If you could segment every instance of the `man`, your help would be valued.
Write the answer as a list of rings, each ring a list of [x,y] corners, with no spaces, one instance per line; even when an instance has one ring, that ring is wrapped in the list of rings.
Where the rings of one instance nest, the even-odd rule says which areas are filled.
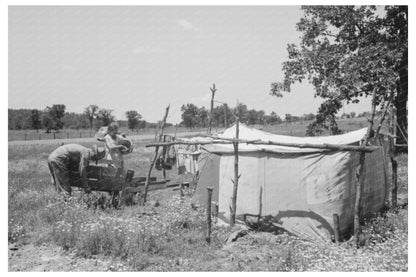
[[[48,159],[48,165],[51,175],[51,181],[59,193],[63,190],[69,194],[72,192],[71,187],[72,182],[71,177],[71,171],[78,171],[80,175],[84,188],[89,191],[86,168],[91,160],[97,161],[105,157],[105,148],[98,148],[94,145],[93,150],[77,144],[67,144],[59,147],[51,153]]]

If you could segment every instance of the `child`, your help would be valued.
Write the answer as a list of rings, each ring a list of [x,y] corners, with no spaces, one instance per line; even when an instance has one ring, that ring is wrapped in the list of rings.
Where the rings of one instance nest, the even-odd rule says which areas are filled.
[[[108,152],[106,159],[108,160],[112,160],[115,162],[115,166],[118,168],[123,168],[124,164],[123,156],[121,152],[121,150],[127,150],[126,146],[120,145],[120,142],[124,139],[118,132],[118,126],[114,123],[112,123],[108,126],[107,133],[104,138],[105,146],[107,154]]]

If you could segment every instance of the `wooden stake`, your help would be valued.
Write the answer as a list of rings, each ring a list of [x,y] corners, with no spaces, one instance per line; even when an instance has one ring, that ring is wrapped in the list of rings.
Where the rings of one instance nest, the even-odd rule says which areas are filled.
[[[340,242],[340,229],[339,218],[338,214],[333,214],[334,230],[335,238],[335,242]]]
[[[359,158],[359,164],[356,171],[356,195],[354,207],[354,238],[357,249],[359,246],[359,242],[358,237],[360,229],[361,205],[361,196],[364,185],[365,178],[364,173],[365,155],[365,151],[361,151]],[[370,125],[369,126],[363,143],[364,147],[368,145],[369,140],[373,126],[376,108],[376,88],[373,88],[372,103],[371,117],[369,120]]]
[[[238,141],[237,141],[233,143],[234,147],[234,180],[232,180],[233,184],[233,189],[231,201],[230,226],[235,226],[236,208],[237,196],[238,188],[239,170],[239,158],[238,145]],[[237,118],[236,121],[236,140],[238,140],[239,136],[239,118]]]
[[[146,179],[144,190],[143,200],[143,204],[145,204],[147,199],[148,188],[152,170],[157,159],[158,158],[159,146],[156,146],[155,150],[155,154],[150,166]],[[166,109],[165,114],[163,118],[160,130],[159,141],[161,140],[163,135],[163,131],[169,111],[170,105],[168,105],[168,106]]]
[[[208,191],[207,198],[207,202],[206,217],[207,231],[206,236],[206,240],[209,244],[211,241],[211,203],[213,187],[207,187],[207,193]]]
[[[208,131],[209,135],[211,133],[212,123],[213,113],[214,99],[216,90],[215,85],[215,83],[214,83],[212,88],[210,88],[211,92],[212,92],[211,103],[210,109],[209,122]]]

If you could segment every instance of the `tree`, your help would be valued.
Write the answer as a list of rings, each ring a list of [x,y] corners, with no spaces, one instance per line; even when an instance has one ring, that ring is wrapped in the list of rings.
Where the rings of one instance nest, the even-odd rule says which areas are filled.
[[[126,116],[128,125],[128,128],[132,130],[132,131],[137,127],[138,127],[139,122],[142,117],[137,111],[131,110],[126,112]]]
[[[199,109],[198,108],[196,105],[190,103],[185,105],[184,104],[181,108],[182,114],[182,121],[185,126],[186,127],[190,129],[191,129],[197,124],[198,120],[197,118]]]
[[[293,121],[292,120],[293,116],[290,114],[285,114],[285,121],[289,123]]]
[[[51,129],[58,130],[63,128],[63,123],[62,118],[64,117],[65,113],[65,105],[59,104],[55,104],[51,107],[47,106],[44,112],[48,115],[43,120],[44,124],[46,123],[47,132],[50,132]]]
[[[32,128],[38,130],[40,129],[42,124],[41,119],[41,112],[39,110],[35,109],[34,108],[31,112],[31,118]]]
[[[90,127],[90,123],[85,114],[84,113],[80,114],[71,112],[71,113],[66,112],[62,120],[65,128],[73,129],[77,129],[78,130],[82,128],[86,128]]]
[[[377,105],[387,101],[393,95],[396,107],[407,103],[407,6],[385,6],[386,16],[380,18],[375,12],[377,7],[371,6],[303,6],[304,16],[297,25],[297,30],[302,32],[300,47],[293,44],[288,45],[289,60],[283,63],[284,78],[282,82],[273,83],[271,94],[280,97],[282,91],[290,92],[290,88],[293,83],[307,79],[315,86],[316,95],[325,99],[320,109],[323,112],[331,112],[327,114],[321,114],[321,122],[326,122],[333,119],[333,108],[342,108],[342,103],[359,102],[358,96],[368,96],[375,90],[377,94],[376,101]],[[399,117],[407,131],[407,119],[406,110],[402,108]],[[329,108],[329,104],[334,106]]]
[[[97,114],[97,118],[101,121],[104,126],[107,126],[111,124],[115,119],[114,115],[112,115],[112,113],[113,111],[109,109],[100,109]]]
[[[248,109],[246,105],[242,103],[239,103],[234,109],[234,113],[240,120],[240,122],[245,123],[247,123],[248,111]],[[235,120],[233,115],[233,121]]]
[[[55,125],[52,118],[50,117],[49,113],[45,112],[42,116],[42,124],[44,129],[46,129],[46,133],[50,133],[51,130],[55,128]]]
[[[197,124],[200,126],[205,128],[207,126],[208,122],[208,110],[204,107],[202,107],[198,109],[197,120]],[[215,125],[213,120],[212,123],[214,125]]]
[[[84,114],[87,118],[89,121],[90,125],[90,129],[92,132],[93,126],[93,122],[97,115],[97,112],[99,108],[97,105],[90,105],[84,109]]]
[[[270,115],[266,116],[265,117],[265,123],[268,124],[277,124],[282,122],[281,118],[273,111],[272,111]]]

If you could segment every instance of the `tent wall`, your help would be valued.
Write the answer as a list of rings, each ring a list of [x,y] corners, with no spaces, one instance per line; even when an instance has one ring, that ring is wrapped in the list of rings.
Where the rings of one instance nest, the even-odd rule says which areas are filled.
[[[200,205],[206,206],[207,198],[207,187],[213,187],[212,200],[214,202],[218,202],[219,182],[219,165],[221,156],[213,154],[207,153],[202,153],[198,161],[198,168],[200,169],[196,189],[194,196],[194,200]]]
[[[237,218],[241,219],[244,215],[261,216],[275,225],[297,235],[315,240],[328,241],[334,235],[333,214],[338,214],[340,219],[341,235],[348,234],[353,226],[354,206],[356,194],[356,171],[359,161],[359,152],[327,151],[316,153],[280,153],[261,151],[255,152],[242,152],[239,156],[239,171],[240,175],[237,199]],[[201,163],[201,171],[195,195],[196,200],[202,205],[206,205],[207,186],[214,187],[213,196],[213,201],[219,201],[219,217],[225,221],[229,221],[234,174],[234,157],[233,153],[226,152],[214,154],[210,153]],[[364,167],[365,179],[362,196],[362,215],[368,215],[379,211],[385,203],[387,190],[387,167],[385,155],[389,152],[382,147],[375,151],[367,154]]]

